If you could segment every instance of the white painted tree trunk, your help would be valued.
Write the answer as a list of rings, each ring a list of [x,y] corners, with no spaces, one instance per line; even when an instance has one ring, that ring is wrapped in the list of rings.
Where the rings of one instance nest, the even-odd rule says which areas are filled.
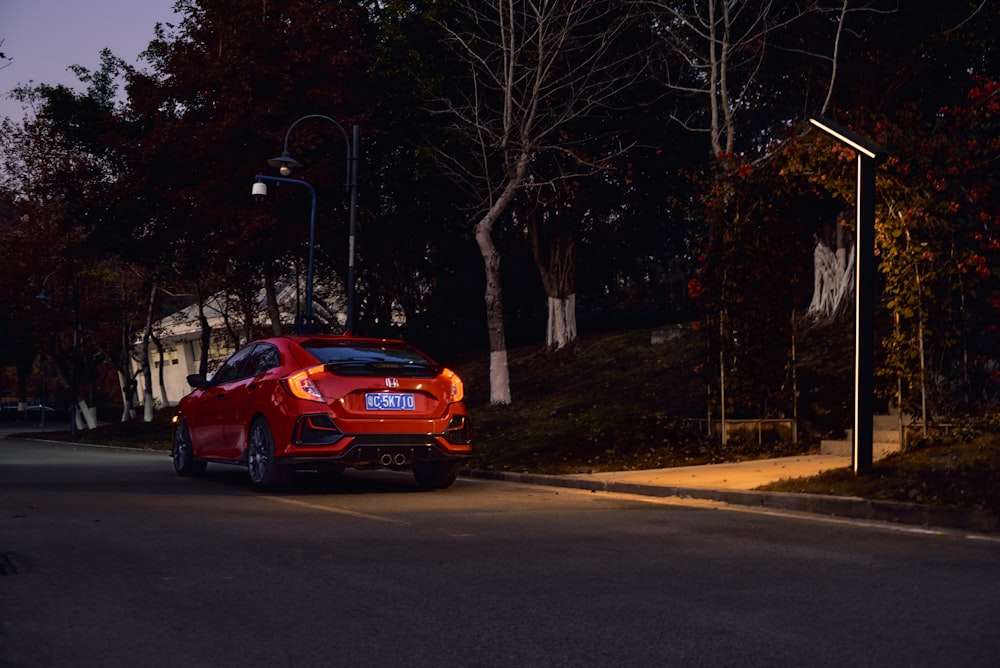
[[[529,160],[528,155],[518,156],[515,168],[501,194],[475,227],[475,238],[483,258],[486,282],[485,300],[490,351],[490,371],[491,405],[510,405],[511,395],[504,326],[503,302],[500,275],[500,266],[501,258],[492,238],[493,225],[509,206],[526,173]]]
[[[121,422],[126,422],[135,418],[135,409],[130,395],[128,378],[120,369],[118,373],[123,405],[123,410],[121,418]]]
[[[68,373],[59,365],[53,362],[61,386],[71,392],[71,399],[70,408],[72,412],[71,419],[79,429],[96,427],[96,419],[86,400],[80,396],[75,384],[71,382],[69,374],[76,373],[71,369]],[[70,364],[75,363],[70,360]]]
[[[584,214],[580,210],[578,201],[571,192],[567,200],[556,202],[551,206],[537,202],[525,208],[520,217],[526,226],[531,243],[533,259],[540,276],[547,299],[548,315],[546,325],[546,350],[551,351],[562,349],[574,341],[577,335],[575,304],[576,228]]]
[[[819,320],[828,320],[833,318],[849,305],[854,292],[854,276],[855,254],[853,246],[849,251],[842,247],[834,251],[821,241],[818,241],[814,253],[814,290],[812,300],[807,310],[808,315]]]
[[[144,411],[143,416],[144,422],[152,422],[154,414],[153,380],[149,361],[150,343],[152,337],[153,315],[157,287],[154,283],[150,293],[145,332],[143,339],[141,356],[142,362],[142,370],[144,382],[144,390],[143,397]]]
[[[548,350],[559,350],[575,340],[577,336],[576,314],[575,307],[575,294],[571,294],[564,298],[548,297],[548,321],[546,342]]]
[[[510,405],[511,399],[507,349],[490,352],[490,389],[491,405]]]
[[[93,429],[97,427],[95,411],[89,407],[88,403],[85,399],[79,398],[77,406],[77,414],[74,419],[77,419],[77,426],[81,428]]]
[[[155,336],[151,338],[157,350],[158,360],[158,380],[161,393],[161,403],[163,407],[170,406],[165,383],[165,363],[164,350],[161,341]]]

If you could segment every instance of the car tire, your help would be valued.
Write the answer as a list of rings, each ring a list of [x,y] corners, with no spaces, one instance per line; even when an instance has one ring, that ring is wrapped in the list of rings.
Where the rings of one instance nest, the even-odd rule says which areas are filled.
[[[171,454],[175,472],[180,477],[196,477],[205,473],[207,466],[206,462],[196,460],[189,430],[183,418],[179,418],[175,424]]]
[[[246,463],[251,485],[259,491],[278,491],[287,487],[291,479],[292,471],[277,464],[275,457],[275,446],[273,436],[267,421],[262,417],[257,417],[252,421],[247,438]]]
[[[419,486],[425,489],[443,489],[452,485],[457,479],[459,465],[458,461],[434,461],[432,462],[416,462],[413,466],[413,475]]]

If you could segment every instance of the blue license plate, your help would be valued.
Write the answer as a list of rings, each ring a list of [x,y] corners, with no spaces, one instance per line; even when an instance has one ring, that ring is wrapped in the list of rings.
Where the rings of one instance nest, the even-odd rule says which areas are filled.
[[[366,409],[373,411],[398,410],[405,410],[410,411],[415,410],[415,398],[413,394],[407,393],[366,393],[365,397],[366,401]]]

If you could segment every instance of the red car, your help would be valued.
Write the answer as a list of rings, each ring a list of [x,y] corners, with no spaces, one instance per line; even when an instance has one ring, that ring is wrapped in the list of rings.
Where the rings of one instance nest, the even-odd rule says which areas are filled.
[[[461,460],[471,455],[470,419],[463,401],[464,385],[456,374],[402,341],[339,336],[311,336],[289,335],[254,341],[232,355],[210,379],[194,374],[187,378],[194,390],[180,401],[175,419],[172,454],[175,472],[182,477],[204,474],[208,462],[245,465],[252,485],[259,490],[275,490],[287,486],[296,468],[340,473],[346,468],[411,468],[418,484],[429,489],[448,487],[455,481]]]

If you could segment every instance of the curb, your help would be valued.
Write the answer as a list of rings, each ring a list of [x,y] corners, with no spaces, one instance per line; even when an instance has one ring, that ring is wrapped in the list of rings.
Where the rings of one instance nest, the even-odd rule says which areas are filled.
[[[557,475],[472,470],[462,472],[467,477],[558,487],[628,494],[661,498],[689,498],[720,502],[732,505],[777,509],[843,518],[871,520],[910,525],[984,533],[1000,532],[1000,517],[991,511],[984,510],[929,506],[921,504],[800,493],[710,489],[673,486],[659,486],[611,481],[571,478]]]

